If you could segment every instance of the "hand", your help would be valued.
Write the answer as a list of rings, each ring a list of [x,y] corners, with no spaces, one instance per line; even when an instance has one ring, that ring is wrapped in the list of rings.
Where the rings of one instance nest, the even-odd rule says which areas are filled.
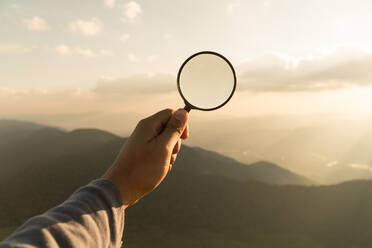
[[[121,192],[125,208],[126,207],[133,205],[145,195],[151,192],[160,184],[172,167],[172,165],[175,161],[181,146],[181,139],[188,139],[188,128],[187,124],[188,118],[188,112],[183,109],[176,110],[166,109],[140,121],[131,135],[125,143],[112,167],[102,176],[114,182]]]

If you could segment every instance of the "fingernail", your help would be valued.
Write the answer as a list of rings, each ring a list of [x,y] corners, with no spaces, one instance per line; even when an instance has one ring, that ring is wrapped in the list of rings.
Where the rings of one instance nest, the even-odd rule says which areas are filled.
[[[183,109],[179,109],[175,112],[174,116],[176,119],[182,123],[185,123],[186,121],[187,115],[187,111]]]

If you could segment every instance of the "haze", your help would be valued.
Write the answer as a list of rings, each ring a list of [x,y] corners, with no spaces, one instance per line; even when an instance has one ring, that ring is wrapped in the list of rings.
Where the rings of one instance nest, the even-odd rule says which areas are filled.
[[[190,144],[206,147],[246,162],[264,159],[276,162],[282,166],[323,182],[341,181],[346,178],[328,179],[323,169],[342,164],[363,174],[357,178],[371,176],[370,157],[358,154],[356,146],[368,147],[362,141],[369,129],[372,100],[372,5],[372,1],[294,1],[195,1],[168,0],[150,1],[89,0],[79,1],[30,1],[2,0],[0,7],[0,118],[28,120],[70,129],[81,127],[92,127],[105,129],[121,135],[128,135],[139,119],[163,108],[183,108],[183,103],[176,90],[176,74],[180,65],[189,55],[202,50],[213,50],[225,55],[236,68],[238,75],[237,93],[228,105],[216,112],[191,112],[191,135]],[[297,144],[303,144],[307,146],[301,150]],[[225,144],[217,141],[227,137]],[[304,129],[309,130],[304,141]],[[266,130],[277,130],[275,135]],[[282,151],[283,146],[289,149]]]

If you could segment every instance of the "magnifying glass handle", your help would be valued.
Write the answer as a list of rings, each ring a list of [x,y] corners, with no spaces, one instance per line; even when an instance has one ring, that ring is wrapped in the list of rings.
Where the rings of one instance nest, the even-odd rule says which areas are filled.
[[[189,105],[185,105],[184,109],[188,112],[190,112],[191,108]]]

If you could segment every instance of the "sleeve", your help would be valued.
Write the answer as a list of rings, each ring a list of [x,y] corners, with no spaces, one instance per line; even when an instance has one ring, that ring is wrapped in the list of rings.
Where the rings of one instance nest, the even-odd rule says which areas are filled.
[[[70,196],[70,198],[58,206],[49,210],[43,214],[30,219],[20,227],[11,235],[7,239],[0,243],[0,248],[16,247],[21,248],[46,247],[100,247],[120,247],[124,226],[124,209],[121,195],[116,185],[107,179],[98,179],[79,189]]]

